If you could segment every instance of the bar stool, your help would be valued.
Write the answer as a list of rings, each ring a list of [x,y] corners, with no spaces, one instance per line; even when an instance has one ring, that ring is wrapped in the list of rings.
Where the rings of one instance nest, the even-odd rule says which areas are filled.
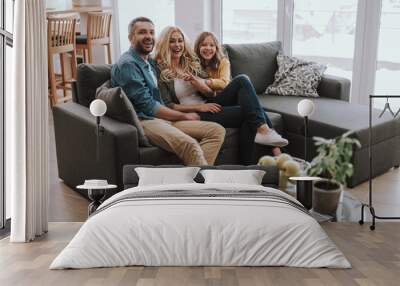
[[[108,63],[111,64],[111,39],[110,37],[112,12],[89,12],[87,20],[87,35],[76,35],[76,50],[83,50],[83,61],[86,63],[93,63],[93,58],[92,51],[93,45],[104,45],[107,49],[107,55]]]
[[[75,41],[76,19],[76,14],[67,14],[69,15],[57,16],[51,16],[47,18],[48,48],[48,73],[50,90],[49,94],[50,104],[52,108],[58,101],[57,92],[57,88],[62,88],[64,97],[60,100],[65,101],[72,98],[66,96],[66,90],[71,88],[68,85],[71,81],[67,79],[65,68],[65,60],[64,56],[70,56],[72,78],[76,80],[76,58]],[[56,75],[54,69],[54,65],[53,56],[57,54],[60,56],[61,74],[61,81],[56,80]]]

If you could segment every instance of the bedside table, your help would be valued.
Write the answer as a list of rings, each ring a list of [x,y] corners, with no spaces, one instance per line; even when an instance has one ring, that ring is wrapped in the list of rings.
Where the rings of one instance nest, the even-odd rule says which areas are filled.
[[[309,210],[312,208],[313,196],[313,182],[321,179],[322,178],[316,177],[302,176],[304,177],[290,177],[289,180],[297,182],[296,183],[296,196],[297,200],[303,204],[305,208]]]
[[[117,188],[117,185],[109,184],[108,184],[106,180],[85,180],[85,184],[77,186],[77,189],[86,189],[88,192],[88,196],[91,201],[91,202],[88,207],[88,216],[90,216],[100,205],[105,196],[105,195],[108,190]]]

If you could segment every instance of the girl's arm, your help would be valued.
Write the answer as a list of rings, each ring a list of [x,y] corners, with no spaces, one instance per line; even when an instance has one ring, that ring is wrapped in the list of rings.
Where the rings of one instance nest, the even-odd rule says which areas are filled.
[[[225,88],[229,83],[231,79],[230,67],[230,63],[228,59],[224,58],[223,58],[220,63],[219,68],[218,66],[217,77],[215,78],[209,78],[206,82],[207,85],[213,90],[221,90]]]

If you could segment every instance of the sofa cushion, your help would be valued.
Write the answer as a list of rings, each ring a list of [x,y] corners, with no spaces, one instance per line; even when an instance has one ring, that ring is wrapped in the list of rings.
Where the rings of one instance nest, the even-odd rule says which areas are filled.
[[[362,146],[368,146],[368,125],[369,111],[368,106],[353,104],[340,100],[319,97],[312,99],[315,105],[315,112],[310,116],[309,127],[309,136],[318,136],[326,138],[333,138],[340,135],[349,130],[355,131],[355,137],[360,140]],[[297,111],[297,104],[304,98],[298,97],[260,94],[259,98],[262,105],[265,109],[275,112],[279,112],[282,116],[287,132],[295,134],[303,134],[304,130],[304,125],[301,117]],[[381,110],[373,109],[373,144],[389,139],[400,134],[400,118],[396,119],[387,114],[378,119]]]
[[[277,57],[278,69],[275,74],[275,80],[271,85],[267,87],[266,92],[268,94],[286,95],[299,96],[318,97],[317,88],[326,69],[326,65],[320,64],[315,62],[307,61],[294,57],[284,55],[280,52]]]
[[[96,98],[103,100],[107,106],[106,116],[110,117],[119,121],[127,123],[133,125],[137,128],[138,134],[139,146],[145,146],[149,147],[152,146],[145,135],[143,128],[141,124],[134,108],[132,104],[125,94],[121,87],[111,87],[111,82],[112,81],[108,80],[100,86],[96,92]]]
[[[233,77],[239,74],[245,74],[249,76],[258,94],[259,93],[263,93],[269,85],[273,83],[275,73],[277,69],[277,64],[276,57],[281,49],[281,42],[267,42],[269,43],[249,44],[225,44],[224,47],[228,54],[231,66],[231,72]]]
[[[97,64],[79,64],[77,68],[77,99],[79,104],[89,107],[90,104],[95,98],[97,88],[101,85],[106,81],[110,79],[111,74],[111,65],[107,65],[105,64],[101,65]]]

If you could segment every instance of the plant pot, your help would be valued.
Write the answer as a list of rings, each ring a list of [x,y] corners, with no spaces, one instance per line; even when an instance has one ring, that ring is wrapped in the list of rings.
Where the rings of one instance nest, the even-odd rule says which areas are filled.
[[[315,181],[313,188],[313,210],[317,212],[322,214],[326,214],[330,215],[335,214],[338,206],[338,204],[342,190],[342,185],[326,180]]]

